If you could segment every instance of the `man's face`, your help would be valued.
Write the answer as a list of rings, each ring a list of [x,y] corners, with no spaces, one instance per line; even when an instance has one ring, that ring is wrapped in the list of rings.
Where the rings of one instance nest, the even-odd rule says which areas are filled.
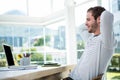
[[[86,23],[87,29],[88,27],[88,32],[91,33],[95,33],[98,27],[97,20],[93,19],[95,18],[93,17],[91,12],[87,12]]]

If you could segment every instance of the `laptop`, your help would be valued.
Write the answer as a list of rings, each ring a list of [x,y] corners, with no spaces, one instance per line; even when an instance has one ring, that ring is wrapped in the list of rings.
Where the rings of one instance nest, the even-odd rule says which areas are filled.
[[[14,58],[12,53],[11,46],[6,44],[3,44],[3,49],[5,53],[6,58],[9,70],[10,69],[19,69],[17,70],[21,69],[20,70],[33,69],[37,69],[37,65],[32,65],[20,66],[22,65],[18,66],[15,66],[15,63]]]

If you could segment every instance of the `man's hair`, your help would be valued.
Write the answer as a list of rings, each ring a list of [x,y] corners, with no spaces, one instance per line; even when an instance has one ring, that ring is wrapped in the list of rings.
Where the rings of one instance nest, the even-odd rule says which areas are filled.
[[[95,20],[100,16],[103,11],[105,11],[105,8],[104,8],[100,6],[94,6],[96,7],[92,7],[87,10],[87,12],[92,12],[92,16],[93,16]]]

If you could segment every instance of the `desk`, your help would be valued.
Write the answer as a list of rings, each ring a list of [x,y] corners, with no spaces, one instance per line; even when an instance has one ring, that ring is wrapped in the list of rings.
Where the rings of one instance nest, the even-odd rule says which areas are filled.
[[[0,80],[2,79],[3,80],[60,80],[60,79],[65,77],[68,76],[69,72],[73,69],[75,65],[62,65],[64,66],[54,67],[38,67],[38,69],[27,70],[23,70],[11,71],[1,71],[0,74]]]

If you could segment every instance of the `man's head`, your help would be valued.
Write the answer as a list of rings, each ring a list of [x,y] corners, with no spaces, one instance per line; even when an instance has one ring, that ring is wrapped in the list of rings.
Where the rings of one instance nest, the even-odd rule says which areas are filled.
[[[89,34],[90,33],[94,33],[96,35],[100,34],[100,16],[103,11],[105,11],[105,9],[104,8],[100,6],[95,6],[97,7],[92,7],[87,10],[86,24],[86,25],[88,29]]]

